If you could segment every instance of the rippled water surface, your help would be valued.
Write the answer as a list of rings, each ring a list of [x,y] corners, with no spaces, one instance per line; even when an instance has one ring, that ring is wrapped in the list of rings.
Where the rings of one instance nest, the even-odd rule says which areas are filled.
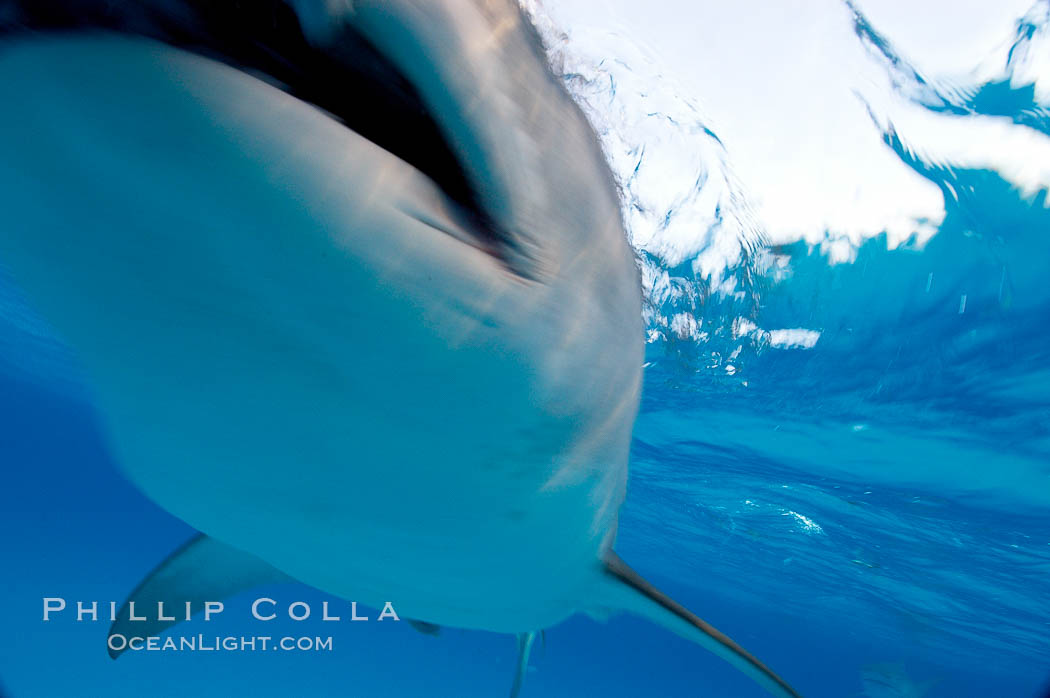
[[[705,594],[778,613],[857,645],[852,679],[812,681],[817,695],[1032,695],[1050,672],[1050,316],[1047,136],[1050,132],[1048,3],[998,9],[873,3],[817,3],[782,14],[754,3],[677,10],[729,35],[708,45],[699,26],[688,29],[617,4],[618,20],[598,17],[581,2],[533,6],[559,68],[597,127],[622,185],[628,226],[641,258],[649,298],[646,390],[634,445],[633,476],[620,545],[642,548],[653,567]],[[989,684],[952,685],[947,676],[973,672]],[[797,92],[790,103],[770,101],[786,85]]]

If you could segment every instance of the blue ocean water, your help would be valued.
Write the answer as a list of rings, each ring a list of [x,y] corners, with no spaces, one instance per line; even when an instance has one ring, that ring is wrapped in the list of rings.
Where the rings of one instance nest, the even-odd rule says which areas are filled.
[[[701,332],[666,332],[648,345],[643,401],[632,450],[631,479],[616,546],[623,557],[660,587],[726,632],[783,675],[807,697],[1042,696],[1050,676],[1050,443],[1050,218],[1045,191],[1026,194],[996,171],[928,161],[887,130],[884,145],[944,192],[945,216],[931,240],[890,247],[884,235],[864,240],[847,263],[833,262],[818,245],[753,242],[732,271],[742,281],[732,294],[707,293],[693,264],[670,265],[642,250],[639,255],[687,293],[652,296],[649,318],[671,318],[687,310]],[[0,282],[0,594],[0,679],[9,696],[504,696],[514,671],[514,638],[446,628],[438,638],[418,634],[405,624],[345,622],[275,620],[266,633],[333,636],[333,652],[247,652],[143,653],[112,662],[105,652],[107,623],[76,622],[67,614],[44,624],[41,598],[122,600],[143,575],[194,532],[153,505],[123,479],[109,454],[75,359],[5,279]],[[763,691],[713,656],[638,619],[618,616],[603,624],[581,617],[549,630],[535,652],[524,696],[761,696]],[[1047,107],[1034,102],[1030,86],[989,82],[962,96],[923,92],[929,110],[1005,115],[1023,128],[1050,135]],[[307,600],[316,610],[327,596],[300,587],[278,587],[237,598],[231,609],[265,593],[284,604]],[[209,635],[259,634],[259,625],[232,611],[197,629]],[[858,34],[889,55],[890,45],[858,18]],[[806,328],[803,333],[774,338],[750,328]]]

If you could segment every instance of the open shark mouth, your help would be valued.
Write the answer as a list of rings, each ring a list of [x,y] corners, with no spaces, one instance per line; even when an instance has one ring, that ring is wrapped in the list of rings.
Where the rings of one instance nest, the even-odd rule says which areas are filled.
[[[414,86],[398,67],[350,23],[340,24],[337,37],[321,47],[307,40],[298,13],[289,4],[276,0],[243,3],[205,0],[150,0],[146,2],[15,0],[0,3],[0,39],[49,33],[107,31],[149,38],[216,60],[261,79],[320,110],[429,177],[476,224],[468,227],[479,237],[478,246],[500,258],[500,242],[507,240],[481,205],[458,157]]]

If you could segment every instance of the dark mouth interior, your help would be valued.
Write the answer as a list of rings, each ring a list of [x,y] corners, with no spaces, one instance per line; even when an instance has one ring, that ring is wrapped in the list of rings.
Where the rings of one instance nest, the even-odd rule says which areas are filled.
[[[0,0],[0,38],[44,32],[106,30],[145,36],[228,63],[240,69],[263,76],[297,98],[316,105],[354,131],[420,170],[467,210],[484,219],[463,169],[412,84],[371,43],[351,27],[346,27],[333,46],[322,51],[309,44],[302,33],[297,15],[288,5],[277,0]]]

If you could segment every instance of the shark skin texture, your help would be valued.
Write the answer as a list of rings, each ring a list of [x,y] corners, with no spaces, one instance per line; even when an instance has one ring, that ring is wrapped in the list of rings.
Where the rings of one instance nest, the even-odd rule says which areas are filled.
[[[236,10],[217,19],[197,5],[156,1],[132,20],[105,13],[74,22],[60,1],[53,16],[22,11],[33,32],[0,34],[0,197],[9,222],[0,230],[0,262],[82,360],[112,452],[129,479],[156,503],[203,533],[149,574],[128,601],[221,599],[255,585],[289,578],[379,608],[389,600],[424,633],[450,626],[515,634],[519,639],[518,694],[535,634],[577,613],[637,612],[718,654],[779,697],[799,695],[756,658],[646,582],[613,553],[618,510],[625,497],[629,446],[640,395],[644,352],[639,273],[622,227],[617,192],[594,133],[548,68],[540,41],[515,4],[506,0],[414,0],[278,3],[302,35],[262,37],[295,60],[326,66],[321,85],[291,73],[266,79],[248,49],[225,49],[243,28]],[[408,123],[437,134],[395,155],[398,125]],[[157,634],[175,623],[136,625],[137,634]],[[180,23],[202,33],[193,42],[169,28]],[[380,101],[392,119],[360,116]],[[125,606],[113,629],[133,632]],[[373,90],[377,99],[347,99],[351,89]],[[207,39],[209,52],[186,49]]]

